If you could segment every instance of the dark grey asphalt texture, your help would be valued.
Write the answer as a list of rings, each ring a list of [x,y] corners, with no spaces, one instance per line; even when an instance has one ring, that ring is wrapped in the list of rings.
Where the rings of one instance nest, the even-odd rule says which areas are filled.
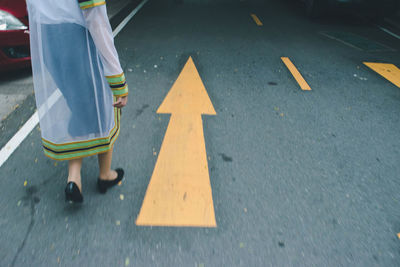
[[[39,129],[35,129],[0,169],[0,266],[400,266],[400,241],[397,235],[400,231],[400,89],[363,65],[363,60],[391,63],[400,67],[400,41],[388,35],[366,21],[349,18],[330,18],[314,22],[306,18],[300,4],[290,0],[236,1],[214,4],[208,2],[151,0],[133,19],[115,40],[131,91],[128,106],[123,110],[122,131],[115,148],[113,167],[124,167],[127,175],[122,186],[112,189],[105,195],[98,194],[95,187],[98,171],[95,156],[84,160],[83,177],[84,205],[72,207],[63,201],[68,167],[65,162],[56,164],[42,154]],[[157,115],[156,111],[177,77],[189,56],[193,58],[217,112],[217,116],[203,116],[205,137],[217,224],[217,229],[187,228],[139,227],[135,224],[156,160],[153,151],[159,152],[170,115]],[[389,46],[397,51],[388,52],[369,52],[358,50],[322,35],[320,31],[346,31]],[[281,60],[281,56],[288,56],[298,68],[312,88],[310,92],[302,92]],[[265,25],[259,28],[249,16],[255,13]],[[19,124],[25,114],[10,116]]]

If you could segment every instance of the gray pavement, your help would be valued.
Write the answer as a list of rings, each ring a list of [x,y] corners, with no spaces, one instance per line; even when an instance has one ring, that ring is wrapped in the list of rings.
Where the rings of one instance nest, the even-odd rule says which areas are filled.
[[[362,61],[376,61],[400,65],[400,41],[381,31],[375,26],[349,18],[333,18],[317,21],[307,20],[298,2],[273,0],[196,4],[192,2],[152,0],[140,11],[115,40],[131,90],[128,106],[123,110],[122,131],[115,148],[114,167],[123,166],[128,174],[123,184],[104,195],[97,194],[95,185],[98,173],[96,158],[85,158],[83,172],[83,191],[85,199],[83,206],[69,206],[64,201],[63,189],[66,183],[67,171],[65,162],[58,163],[46,158],[41,151],[40,132],[36,128],[0,170],[0,206],[2,210],[0,221],[0,266],[400,266],[400,241],[396,234],[400,232],[400,157],[399,88],[364,66]],[[170,116],[156,114],[157,109],[173,84],[189,56],[193,57],[218,116],[203,116],[204,131],[217,224],[216,229],[196,228],[139,227],[135,224],[157,157]],[[343,31],[359,35],[395,49],[387,52],[368,52],[356,49],[321,35],[321,31]],[[311,92],[303,92],[281,61],[280,56],[288,56],[298,68],[312,88]],[[249,16],[255,13],[265,25],[259,28]],[[16,122],[23,121],[22,114],[12,118]]]

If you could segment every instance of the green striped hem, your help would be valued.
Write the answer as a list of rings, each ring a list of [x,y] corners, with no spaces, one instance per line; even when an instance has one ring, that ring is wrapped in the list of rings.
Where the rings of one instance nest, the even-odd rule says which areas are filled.
[[[106,137],[93,140],[84,141],[80,142],[75,142],[63,144],[55,144],[42,138],[43,146],[45,155],[53,159],[58,160],[69,160],[77,158],[85,157],[105,152],[111,149],[113,145],[118,137],[120,132],[120,109],[115,109],[115,123],[114,128],[110,132],[110,134]]]

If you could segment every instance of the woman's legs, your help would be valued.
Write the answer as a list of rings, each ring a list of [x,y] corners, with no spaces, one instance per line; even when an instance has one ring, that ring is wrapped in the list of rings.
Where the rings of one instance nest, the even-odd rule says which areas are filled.
[[[80,190],[81,191],[82,191],[81,176],[82,158],[78,158],[78,159],[69,160],[69,169],[68,182],[72,182],[76,183]]]
[[[118,174],[116,171],[111,169],[112,156],[113,150],[113,146],[110,150],[104,153],[100,154],[98,154],[98,160],[100,172],[100,174],[99,176],[101,180],[113,180],[117,178]]]

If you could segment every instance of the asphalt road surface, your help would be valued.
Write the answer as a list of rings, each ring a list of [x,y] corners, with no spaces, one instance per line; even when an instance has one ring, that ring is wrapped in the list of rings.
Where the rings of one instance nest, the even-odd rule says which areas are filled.
[[[65,203],[64,198],[67,170],[65,162],[56,163],[44,156],[41,148],[39,128],[35,128],[0,169],[0,266],[400,266],[400,241],[397,235],[400,231],[400,88],[367,67],[362,62],[388,63],[400,66],[400,41],[367,21],[345,17],[337,17],[314,21],[307,19],[300,4],[295,1],[239,1],[197,4],[193,1],[172,1],[151,0],[114,39],[130,86],[129,102],[122,115],[122,131],[115,147],[114,167],[125,167],[126,177],[122,185],[102,195],[96,192],[97,160],[93,157],[84,160],[83,177],[84,205],[76,206]],[[216,227],[194,227],[138,226],[136,222],[158,157],[171,115],[157,114],[157,110],[180,74],[191,56],[216,112],[215,116],[203,116],[204,134]],[[5,123],[17,127],[33,113],[34,102],[28,99],[24,106]],[[312,90],[303,91],[280,58],[288,56]],[[4,145],[12,130],[3,132],[0,141]],[[263,25],[259,27],[251,15],[255,15]]]

